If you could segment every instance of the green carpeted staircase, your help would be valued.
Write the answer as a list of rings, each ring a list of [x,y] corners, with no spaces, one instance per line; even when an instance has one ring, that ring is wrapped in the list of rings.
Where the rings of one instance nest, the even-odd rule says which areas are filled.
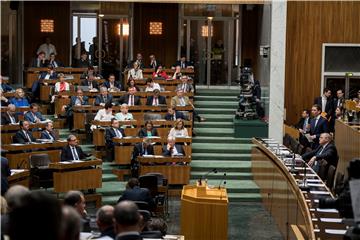
[[[238,106],[237,102],[237,97],[239,93],[238,89],[213,89],[198,89],[195,98],[195,106],[197,111],[201,116],[206,118],[206,122],[195,123],[195,127],[196,137],[193,138],[192,151],[191,176],[191,181],[194,182],[209,171],[216,168],[218,172],[210,174],[207,178],[209,185],[219,186],[226,172],[226,186],[230,202],[241,201],[245,202],[261,200],[258,187],[252,179],[251,166],[251,146],[250,139],[238,138],[234,138],[233,120],[234,114]]]

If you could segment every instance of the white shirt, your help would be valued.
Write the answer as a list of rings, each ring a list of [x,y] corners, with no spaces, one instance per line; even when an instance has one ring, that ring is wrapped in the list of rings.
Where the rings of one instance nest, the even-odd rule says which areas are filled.
[[[314,127],[316,127],[321,116],[320,115],[315,118],[315,123]]]
[[[55,92],[60,92],[60,82],[56,82],[55,87]],[[65,91],[69,91],[70,90],[70,86],[69,83],[65,82]]]
[[[124,114],[121,112],[115,114],[115,118],[120,121],[131,120],[133,120],[133,115],[130,113]]]
[[[141,69],[137,69],[136,71],[133,67],[133,69],[129,70],[128,75],[128,80],[131,76],[134,79],[143,79],[143,74]]]
[[[152,92],[156,89],[158,89],[160,92],[161,88],[160,85],[157,83],[153,83],[153,84],[152,88],[150,85],[150,87],[148,86],[146,87],[145,92]]]
[[[112,121],[110,120],[115,117],[113,115],[112,112],[108,113],[107,113],[105,109],[100,109],[97,113],[94,119],[94,120],[103,121]]]
[[[188,137],[188,132],[186,128],[184,128],[180,130],[173,128],[172,128],[169,133],[168,137]]]
[[[326,105],[327,101],[327,98],[324,96],[322,96],[322,112],[325,112]]]
[[[50,58],[50,54],[53,53],[56,55],[57,55],[56,49],[54,45],[50,43],[51,44],[47,44],[45,43],[41,45],[40,46],[37,51],[37,54],[41,53],[39,52],[44,52],[45,54],[45,58],[48,59]]]

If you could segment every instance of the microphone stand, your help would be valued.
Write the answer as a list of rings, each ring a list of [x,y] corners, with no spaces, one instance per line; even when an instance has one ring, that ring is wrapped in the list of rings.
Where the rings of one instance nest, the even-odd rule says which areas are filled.
[[[293,152],[292,161],[291,167],[290,171],[289,169],[290,173],[298,174],[298,170],[296,169],[295,168],[296,163],[295,156],[295,152]]]
[[[304,160],[303,164],[304,168],[304,172],[303,183],[298,187],[303,191],[308,191],[306,192],[310,191],[310,187],[307,185],[306,176],[306,164]]]
[[[224,172],[223,177],[220,182],[218,188],[219,190],[221,188],[221,184],[224,182],[225,185],[226,183],[226,172],[225,174]]]
[[[211,170],[206,173],[207,174],[202,175],[198,181],[198,185],[201,186],[202,186],[202,179],[203,179],[209,175],[209,174],[213,172],[216,173],[217,173],[217,169],[215,168]]]

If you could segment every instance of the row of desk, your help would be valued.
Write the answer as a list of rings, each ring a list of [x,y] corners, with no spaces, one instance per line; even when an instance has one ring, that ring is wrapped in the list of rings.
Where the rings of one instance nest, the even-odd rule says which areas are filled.
[[[342,221],[337,210],[333,209],[318,209],[318,203],[320,198],[329,197],[334,197],[325,184],[314,171],[297,156],[294,161],[289,155],[289,150],[285,147],[274,140],[270,139],[254,139],[252,141],[254,145],[252,149],[252,171],[255,181],[259,187],[264,206],[272,215],[285,239],[342,239],[347,227]],[[304,174],[306,174],[307,184],[310,190],[303,192],[299,186],[304,179]],[[294,166],[298,173],[291,173],[290,169]]]

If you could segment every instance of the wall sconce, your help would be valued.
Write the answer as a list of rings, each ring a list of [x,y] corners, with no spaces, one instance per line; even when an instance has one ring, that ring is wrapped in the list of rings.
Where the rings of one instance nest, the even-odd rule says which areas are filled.
[[[122,26],[122,35],[125,36],[129,36],[129,25],[128,23],[124,23]],[[117,24],[117,33],[120,37],[120,24]]]
[[[208,31],[208,25],[203,25],[201,29],[201,33],[202,37],[207,37],[209,36]],[[211,38],[213,35],[213,26],[211,26],[210,32]]]
[[[149,29],[150,36],[151,35],[162,35],[162,22],[150,22]]]
[[[52,19],[41,19],[40,22],[40,32],[54,32],[54,20]]]

